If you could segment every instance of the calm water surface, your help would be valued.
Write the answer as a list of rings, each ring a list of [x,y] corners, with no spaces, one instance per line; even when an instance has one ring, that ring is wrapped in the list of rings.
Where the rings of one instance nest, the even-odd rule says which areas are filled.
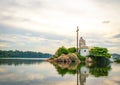
[[[58,65],[54,64],[54,65],[44,61],[40,60],[15,60],[4,59],[0,60],[0,85],[120,85],[120,64],[112,63],[111,66],[99,67],[92,67],[88,68],[87,66],[83,65],[65,65],[60,64]],[[76,72],[76,66],[78,70]]]

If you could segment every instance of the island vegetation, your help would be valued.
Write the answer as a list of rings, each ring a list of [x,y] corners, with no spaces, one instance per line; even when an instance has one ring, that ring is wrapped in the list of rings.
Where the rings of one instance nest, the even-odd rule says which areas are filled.
[[[107,48],[98,47],[95,47],[91,48],[89,52],[89,56],[94,57],[94,58],[99,57],[110,58],[111,56],[108,52]]]
[[[74,47],[66,48],[63,46],[59,48],[58,49],[55,53],[48,61],[62,62],[77,62],[75,61],[80,62],[81,59],[81,61],[85,60],[85,57],[82,56],[76,52],[76,48]]]
[[[14,50],[16,51],[10,50],[8,51],[0,50],[0,58],[48,58],[52,56],[51,54],[38,52],[26,51],[22,51]]]
[[[108,58],[112,57],[111,56],[108,52],[107,48],[98,47],[94,47],[89,50],[89,55],[87,56],[81,56],[77,51],[76,53],[76,48],[74,47],[66,48],[63,46],[59,48],[58,49],[54,55],[50,58],[50,60],[59,62],[60,61],[64,61],[65,62],[69,60],[71,62],[72,61],[73,62],[77,60],[80,60],[80,62],[86,62],[87,60],[90,61],[88,60],[95,62],[100,62],[100,63],[105,61],[105,63],[107,59],[109,62]]]
[[[62,76],[64,76],[66,74],[73,74],[73,75],[77,74],[81,74],[83,76],[87,77],[87,72],[92,75],[96,77],[107,76],[108,76],[109,72],[110,69],[111,71],[111,65],[110,67],[109,62],[110,64],[109,59],[111,56],[108,52],[109,51],[105,48],[99,47],[94,47],[89,50],[89,55],[87,56],[81,56],[78,52],[77,54],[76,49],[75,47],[67,48],[66,48],[63,46],[59,48],[54,55],[50,58],[50,62],[54,65],[59,75],[60,74]],[[90,60],[91,58],[92,62],[87,63],[87,60]],[[79,62],[77,61],[78,59],[79,61]],[[68,60],[70,61],[67,61]]]
[[[99,63],[104,63],[102,62],[106,63],[109,63],[110,62],[109,59],[111,56],[111,54],[109,54],[107,48],[98,47],[94,47],[89,50],[89,55],[88,56],[94,61],[92,62]]]

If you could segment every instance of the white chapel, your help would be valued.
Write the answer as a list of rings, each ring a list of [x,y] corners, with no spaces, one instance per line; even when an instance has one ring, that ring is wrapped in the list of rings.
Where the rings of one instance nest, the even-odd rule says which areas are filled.
[[[79,52],[81,56],[85,56],[86,57],[89,53],[88,45],[87,47],[86,45],[86,41],[81,37],[80,36],[79,45]]]

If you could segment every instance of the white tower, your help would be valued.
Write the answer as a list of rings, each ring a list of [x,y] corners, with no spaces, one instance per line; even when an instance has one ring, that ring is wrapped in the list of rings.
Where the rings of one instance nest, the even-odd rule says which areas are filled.
[[[81,56],[87,56],[89,52],[88,51],[88,46],[86,46],[86,41],[81,37],[80,36],[79,45],[79,52]]]

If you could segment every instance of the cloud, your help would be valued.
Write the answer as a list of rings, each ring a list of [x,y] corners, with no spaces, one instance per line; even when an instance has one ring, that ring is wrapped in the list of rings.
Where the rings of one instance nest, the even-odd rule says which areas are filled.
[[[1,0],[0,7],[0,35],[2,36],[1,40],[1,44],[2,48],[4,47],[3,42],[11,49],[30,50],[38,50],[43,52],[47,51],[51,52],[49,49],[53,47],[52,52],[56,52],[55,51],[59,46],[63,45],[67,47],[76,45],[76,34],[75,30],[78,25],[80,29],[80,36],[84,36],[87,41],[88,45],[93,46],[99,46],[118,49],[119,45],[118,46],[119,40],[114,39],[120,36],[114,34],[119,34],[119,26],[120,18],[119,14],[120,14],[119,8],[120,8],[118,0],[101,0],[90,0],[86,0],[82,1],[78,0],[62,0],[58,1],[54,0],[11,0],[4,1],[6,0]],[[22,47],[26,46],[26,48],[22,48]],[[108,24],[103,24],[105,23],[110,23]],[[39,50],[39,48],[41,49],[43,50]],[[11,39],[8,38],[11,37]]]
[[[58,47],[63,45],[68,46],[69,46],[74,43],[73,40],[75,38],[72,38],[68,36],[57,35],[53,33],[36,32],[28,31],[30,30],[20,29],[4,26],[1,25],[0,27],[1,31],[0,42],[1,45],[0,46],[1,49],[8,49],[8,50],[12,49],[17,50],[15,49],[22,50],[40,51],[45,52],[54,53]],[[52,51],[51,48],[54,48]],[[68,43],[70,44],[67,44]]]
[[[101,22],[106,24],[110,23],[109,19],[107,22],[107,20],[105,21]]]
[[[6,34],[19,35],[23,35],[31,37],[33,36],[38,38],[42,38],[54,40],[62,40],[67,39],[71,40],[72,39],[68,36],[65,36],[57,34],[52,33],[40,32],[36,32],[29,30],[17,28],[12,27],[8,26],[0,25],[0,29],[1,29],[0,33],[2,34]]]
[[[120,38],[120,34],[118,34],[113,37],[115,38]]]

